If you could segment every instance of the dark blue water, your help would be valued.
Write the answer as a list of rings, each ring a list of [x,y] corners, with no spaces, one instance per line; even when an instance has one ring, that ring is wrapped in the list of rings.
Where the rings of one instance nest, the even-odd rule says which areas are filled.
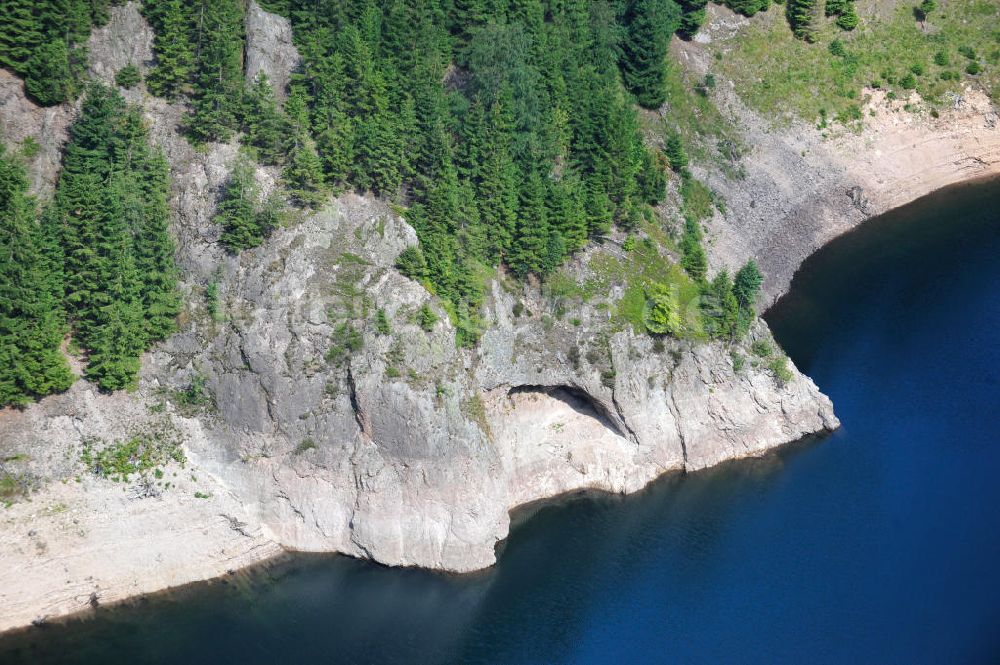
[[[268,570],[161,596],[124,609],[102,610],[92,619],[32,630],[0,641],[1,663],[621,663],[1000,663],[1000,441],[996,426],[1000,400],[1000,182],[947,190],[875,221],[836,242],[807,263],[788,296],[767,317],[788,353],[833,399],[844,428],[828,438],[794,445],[764,459],[730,464],[702,473],[665,479],[635,497],[582,498],[538,509],[513,532],[495,569],[468,578],[385,568],[341,557],[297,558]]]

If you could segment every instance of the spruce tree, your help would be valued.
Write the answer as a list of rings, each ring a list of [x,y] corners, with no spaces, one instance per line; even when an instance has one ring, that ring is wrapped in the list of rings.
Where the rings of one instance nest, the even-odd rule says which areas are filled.
[[[237,0],[198,0],[195,10],[196,18],[195,32],[196,36],[195,88],[192,103],[193,112],[188,121],[187,128],[192,138],[199,142],[227,140],[237,125],[243,85],[243,5]]]
[[[497,256],[504,256],[511,248],[516,225],[518,200],[518,172],[509,151],[509,117],[498,102],[491,107],[486,135],[482,149],[483,157],[478,164],[477,189],[480,206],[480,219],[485,229],[490,246]]]
[[[31,0],[5,0],[0,5],[0,66],[9,68],[16,73],[24,74],[35,47],[43,42],[41,21],[34,11],[35,2]]]
[[[689,217],[685,222],[685,228],[681,243],[682,256],[681,265],[695,281],[700,282],[704,281],[707,271],[707,256],[701,242],[701,233],[698,223]]]
[[[39,45],[25,66],[25,91],[40,104],[46,106],[58,104],[70,99],[74,92],[74,82],[66,42],[57,38]]]
[[[722,270],[715,277],[710,284],[704,289],[700,299],[700,305],[704,318],[704,323],[707,334],[715,338],[722,338],[731,336],[736,328],[739,309],[739,304],[733,292],[733,284],[726,270]]]
[[[284,162],[289,146],[289,138],[290,126],[279,108],[272,88],[266,74],[261,73],[247,91],[243,114],[244,118],[244,143],[254,147],[261,162],[268,164],[280,164]],[[306,131],[308,127],[307,122],[305,127],[296,129],[298,133]]]
[[[680,11],[674,0],[635,0],[629,12],[627,34],[624,42],[622,66],[623,76],[626,86],[635,96],[641,106],[652,109],[661,106],[665,100],[666,53],[670,35],[679,27]]]
[[[253,167],[247,159],[240,159],[236,164],[227,184],[224,197],[217,210],[215,221],[223,227],[221,242],[232,252],[237,253],[242,250],[257,246],[263,242],[264,234],[257,218],[257,209],[259,196],[254,178]]]
[[[705,20],[707,0],[681,0],[680,4],[682,12],[679,22],[678,35],[685,39],[691,39],[698,31]]]
[[[518,213],[517,235],[514,241],[512,252],[508,262],[514,273],[521,278],[531,273],[538,275],[545,274],[548,261],[550,230],[545,203],[545,186],[541,175],[536,168],[526,176],[521,188],[521,198]]]
[[[817,10],[818,0],[786,0],[786,16],[793,33],[796,37],[810,42],[815,39],[815,30],[814,23]]]
[[[139,356],[149,342],[172,333],[180,304],[173,261],[174,247],[167,230],[167,165],[162,155],[149,149],[147,132],[138,109],[128,107],[117,91],[95,84],[90,89],[69,135],[53,206],[45,219],[61,226],[64,263],[63,293],[73,332],[89,359],[86,375],[107,391],[134,385],[139,367]]]
[[[756,300],[763,278],[756,264],[753,260],[749,260],[736,274],[734,278],[733,292],[741,308],[748,310],[752,309]]]
[[[688,164],[688,158],[681,138],[679,134],[675,132],[671,132],[667,139],[665,147],[665,155],[672,170],[678,173],[682,174],[686,173]]]
[[[283,181],[294,203],[306,207],[313,207],[324,199],[324,181],[323,164],[316,151],[314,143],[308,132],[309,122],[304,89],[300,86],[294,86],[286,104],[288,116],[288,131],[292,133],[290,148],[290,156],[283,172]]]
[[[135,264],[142,278],[142,299],[147,339],[160,341],[176,330],[176,319],[182,306],[177,286],[177,271],[174,257],[175,247],[169,232],[169,206],[167,200],[169,187],[167,163],[161,152],[157,151],[147,156],[137,176],[125,179],[126,189],[122,194],[127,206],[125,213],[134,239]]]
[[[156,65],[147,77],[147,86],[152,93],[167,99],[174,99],[182,92],[192,76],[194,55],[190,40],[190,31],[189,18],[183,0],[158,0],[155,4],[153,22],[156,27],[154,42],[154,50],[156,57]],[[146,2],[145,6],[148,14],[152,3]]]
[[[84,374],[102,389],[108,391],[133,388],[136,384],[140,367],[140,357],[145,347],[143,309],[139,289],[140,280],[127,245],[121,244],[108,262],[110,277],[106,293],[108,302],[100,307],[99,328],[88,342],[88,365]]]
[[[837,26],[846,31],[851,31],[856,28],[860,21],[853,1],[849,0],[843,12],[837,19],[836,22]]]
[[[0,407],[8,405],[24,406],[32,399],[67,389],[74,379],[60,348],[63,337],[61,305],[55,298],[54,275],[49,273],[50,264],[45,253],[46,242],[43,228],[36,223],[34,203],[27,195],[28,182],[20,165],[5,155],[0,145]]]
[[[282,175],[283,182],[293,202],[299,206],[308,207],[314,207],[321,203],[325,197],[324,190],[324,183],[323,164],[316,152],[313,141],[306,133],[302,132],[298,135],[291,148],[291,155]]]

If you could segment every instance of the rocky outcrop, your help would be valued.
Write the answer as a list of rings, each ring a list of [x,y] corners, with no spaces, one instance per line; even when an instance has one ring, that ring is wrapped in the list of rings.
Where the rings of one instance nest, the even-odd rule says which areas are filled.
[[[285,100],[291,71],[295,70],[299,63],[298,53],[293,43],[291,27],[287,20],[263,10],[254,0],[250,0],[247,7],[245,20],[246,34],[245,68],[247,80],[253,81],[262,73],[267,76],[272,85],[279,100]]]
[[[51,193],[61,162],[61,150],[68,136],[67,132],[73,116],[73,109],[64,106],[45,108],[36,105],[25,97],[22,80],[5,69],[0,69],[0,137],[9,150],[18,149],[23,150],[33,142],[38,149],[28,149],[28,172],[30,180],[30,192],[36,195],[47,195]]]
[[[729,459],[762,453],[776,446],[838,425],[830,404],[810,380],[793,369],[784,382],[743,346],[651,339],[615,322],[608,314],[617,287],[561,314],[536,285],[515,286],[502,273],[493,281],[484,311],[488,330],[476,349],[459,349],[447,314],[421,285],[401,276],[392,265],[400,250],[417,242],[413,229],[386,203],[349,193],[280,230],[263,246],[232,258],[219,249],[212,211],[238,149],[234,143],[194,151],[176,131],[183,109],[148,96],[140,86],[128,95],[142,105],[153,135],[171,163],[173,223],[187,304],[180,332],[145,357],[139,390],[103,396],[81,381],[71,391],[20,411],[0,411],[0,449],[12,469],[34,481],[38,491],[3,512],[5,538],[0,539],[0,630],[125,597],[215,575],[288,549],[341,552],[387,563],[468,572],[494,563],[496,543],[507,535],[512,507],[582,488],[631,493],[668,471],[695,470]],[[152,428],[179,438],[186,454],[185,464],[167,463],[164,477],[171,485],[155,490],[98,478],[79,464],[87,440],[115,441]],[[130,60],[146,68],[150,61],[148,32],[134,2],[114,9],[111,22],[91,40],[93,76],[107,78]],[[287,23],[251,4],[248,21],[248,68],[252,59],[281,88],[296,58],[290,51],[271,60],[286,41]],[[10,85],[4,118],[13,131],[36,132],[46,116]],[[594,246],[569,267],[570,276],[583,281],[593,259],[613,248]],[[416,314],[425,305],[437,313],[437,323],[420,326]],[[265,190],[273,184],[275,173],[262,169],[257,176]],[[759,323],[751,338],[770,338],[765,324]],[[40,181],[52,182],[48,169],[38,167]],[[385,315],[389,328],[374,323],[378,310]],[[141,36],[124,48],[123,33]],[[209,303],[208,283],[218,299]]]

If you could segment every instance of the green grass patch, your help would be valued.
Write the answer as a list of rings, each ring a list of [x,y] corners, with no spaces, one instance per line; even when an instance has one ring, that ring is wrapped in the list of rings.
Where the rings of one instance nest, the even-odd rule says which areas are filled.
[[[80,460],[89,471],[98,477],[119,482],[128,482],[133,475],[144,477],[150,472],[159,471],[172,461],[183,467],[186,463],[186,457],[176,436],[169,432],[156,431],[134,435],[127,439],[110,442],[92,438],[84,441],[80,456]]]
[[[305,453],[311,450],[317,449],[317,445],[313,439],[309,438],[305,438],[298,444],[294,450],[294,455],[300,455]]]
[[[1000,100],[1000,4],[986,0],[949,0],[928,16],[926,32],[914,17],[912,3],[888,3],[875,0],[857,0],[861,23],[854,32],[844,32],[833,24],[833,19],[817,19],[817,40],[811,44],[793,37],[781,11],[758,14],[734,39],[715,47],[723,56],[718,64],[723,73],[734,81],[739,96],[752,107],[774,118],[788,112],[821,125],[835,121],[849,124],[861,118],[862,87],[876,85],[902,98],[910,85],[934,108],[947,104],[946,91],[959,92],[967,82],[975,80],[996,100]],[[968,63],[976,62],[975,74],[965,73]],[[830,45],[836,40],[840,43],[831,50]]]
[[[731,120],[722,114],[712,101],[710,93],[714,85],[714,74],[699,80],[675,62],[670,62],[665,75],[666,103],[669,113],[666,123],[658,114],[644,113],[641,117],[646,130],[659,136],[665,141],[668,132],[672,130],[680,133],[689,156],[698,161],[714,161],[724,166],[737,153],[743,150],[739,132]]]

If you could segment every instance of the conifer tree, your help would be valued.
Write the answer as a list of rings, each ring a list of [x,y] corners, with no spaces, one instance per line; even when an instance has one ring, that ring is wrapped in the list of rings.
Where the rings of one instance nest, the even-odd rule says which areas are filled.
[[[106,391],[134,385],[139,366],[139,356],[149,342],[171,333],[180,307],[173,261],[174,247],[167,230],[167,165],[161,154],[152,152],[139,110],[127,107],[119,92],[96,84],[88,90],[79,117],[72,126],[50,215],[62,228],[65,302],[74,333],[88,357],[86,375]]]
[[[786,0],[786,16],[793,33],[796,37],[810,42],[814,40],[815,36],[815,30],[814,23],[818,0]]]
[[[190,40],[190,27],[186,8],[182,0],[156,0],[153,11],[153,21],[156,27],[154,42],[154,51],[156,55],[156,65],[147,77],[147,85],[152,93],[167,99],[174,99],[182,92],[192,76],[194,55]],[[145,3],[147,16],[151,13],[150,5],[155,3]]]
[[[681,243],[682,257],[681,265],[696,282],[703,282],[707,273],[707,256],[701,242],[701,233],[698,223],[689,217],[685,222],[685,228]]]
[[[585,198],[582,184],[577,178],[565,178],[559,182],[552,184],[550,195],[549,212],[548,216],[553,229],[557,231],[563,243],[565,253],[572,253],[584,247],[588,238],[588,220],[585,208]]]
[[[21,166],[3,153],[0,145],[0,406],[27,404],[31,399],[67,389],[74,379],[60,348],[63,336],[63,326],[60,303],[54,297],[53,276],[48,273],[49,263],[45,255],[45,242],[43,230],[35,221],[34,202],[26,196],[28,184]]]
[[[9,68],[19,74],[24,74],[35,47],[43,41],[40,21],[34,11],[35,2],[31,0],[5,0],[0,6],[0,66]]]
[[[195,11],[195,90],[192,102],[193,112],[188,121],[188,130],[194,141],[226,141],[236,127],[243,85],[242,67],[243,35],[243,15],[242,4],[236,0],[197,0]]]
[[[841,15],[844,11],[849,0],[826,0],[825,3],[824,14],[828,17]]]
[[[756,264],[753,260],[749,260],[736,274],[734,278],[733,292],[741,308],[745,309],[749,309],[753,308],[758,292],[763,281],[763,278]]]
[[[680,0],[680,4],[682,12],[679,22],[678,35],[685,39],[691,39],[698,31],[705,20],[707,0]]]
[[[57,38],[39,45],[35,50],[25,66],[25,91],[41,105],[54,105],[70,99],[74,92],[74,84],[67,46],[63,40]]]
[[[715,277],[710,284],[704,289],[700,299],[701,310],[704,315],[704,323],[707,334],[715,338],[721,338],[731,336],[736,328],[739,309],[739,304],[733,292],[733,284],[726,270],[722,270]]]
[[[666,53],[670,35],[679,27],[680,11],[674,0],[635,0],[630,9],[622,63],[623,76],[626,86],[635,96],[639,104],[646,108],[658,108],[665,100]]]
[[[221,241],[231,252],[237,253],[241,250],[257,246],[263,242],[264,234],[257,220],[257,210],[259,196],[254,178],[253,167],[247,159],[240,159],[236,164],[228,182],[222,202],[218,205],[215,222],[223,226]]]
[[[261,73],[247,91],[244,110],[244,143],[254,147],[261,162],[268,164],[279,164],[284,162],[289,145],[289,125],[278,106],[274,93],[266,74]],[[308,130],[307,120],[304,127],[296,128],[296,136]],[[304,102],[301,109],[305,112]]]
[[[484,227],[491,249],[499,256],[504,256],[511,249],[517,218],[518,194],[518,172],[509,151],[509,118],[498,101],[491,108],[486,137],[482,148],[483,156],[478,164],[477,189],[480,206],[480,220]]]
[[[851,31],[856,28],[860,20],[856,11],[855,4],[852,0],[848,0],[844,9],[836,21],[837,26],[846,31]]]
[[[176,317],[180,313],[181,303],[177,287],[177,271],[174,257],[175,247],[169,233],[168,178],[168,165],[161,152],[158,151],[148,156],[138,176],[126,179],[126,189],[122,194],[126,207],[125,214],[134,238],[135,264],[142,278],[142,299],[147,339],[162,340],[176,330]]]
[[[98,319],[99,333],[92,336],[88,342],[88,365],[84,374],[102,389],[108,391],[135,387],[140,367],[140,356],[145,347],[146,339],[144,332],[143,310],[139,289],[140,280],[128,247],[122,243],[108,262],[110,280],[106,294],[108,302],[101,306]]]
[[[665,147],[665,154],[672,170],[682,174],[686,172],[688,164],[688,158],[681,138],[679,134],[675,132],[671,132],[667,139]]]
[[[535,169],[528,173],[521,188],[521,198],[518,213],[517,235],[510,258],[508,262],[516,275],[523,277],[530,273],[541,275],[545,274],[548,261],[550,230],[545,203],[545,189],[541,174]]]
[[[324,183],[323,164],[316,152],[312,139],[305,132],[301,132],[296,138],[291,148],[291,155],[282,175],[283,182],[295,204],[306,207],[314,207],[323,201],[324,195]]]

